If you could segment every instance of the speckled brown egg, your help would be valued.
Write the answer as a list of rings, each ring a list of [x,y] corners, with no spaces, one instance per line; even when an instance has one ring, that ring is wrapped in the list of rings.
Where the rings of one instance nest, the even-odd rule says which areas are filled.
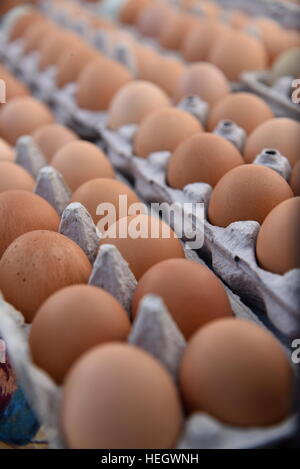
[[[273,170],[264,166],[258,165],[246,164],[235,168],[226,173],[219,181],[215,187],[210,198],[208,214],[210,222],[214,225],[225,227],[234,222],[246,220],[251,220],[259,222],[261,224],[272,209],[285,200],[294,196],[289,185],[283,177]]]
[[[29,343],[34,362],[51,376],[57,383],[61,383],[72,365],[83,353],[95,346],[109,342],[120,342],[125,340],[130,331],[130,323],[128,315],[119,303],[108,293],[101,288],[85,285],[72,285],[56,292],[45,301],[39,309],[34,319],[30,333]]]
[[[275,118],[265,121],[253,131],[249,136],[246,142],[244,150],[244,154],[246,162],[252,162],[258,154],[259,155],[264,148],[272,148],[277,150],[288,159],[292,167],[293,167],[300,157],[299,146],[300,148],[300,123],[290,118]]]
[[[201,329],[193,336],[184,353],[180,369],[180,387],[185,404],[190,412],[204,412],[218,420],[234,427],[252,427],[269,426],[280,422],[289,415],[292,409],[294,388],[294,380],[292,368],[286,355],[280,344],[269,331],[247,320],[241,319],[221,319],[210,323]]]
[[[300,197],[295,197],[284,201],[275,207],[268,215],[261,226],[258,236],[256,246],[256,253],[258,261],[261,267],[268,271],[279,274],[284,274],[289,271],[300,267],[300,248],[299,244],[300,230]]]
[[[187,66],[183,74],[179,77],[177,85],[176,98],[179,99],[185,96],[193,95],[197,95],[205,101],[212,107],[230,93],[230,86],[224,74],[214,65],[206,62],[200,62]]]
[[[13,147],[10,146],[6,141],[1,138],[0,139],[0,161],[13,161],[14,159],[14,152]]]
[[[231,120],[241,127],[249,134],[257,127],[264,122],[274,117],[274,115],[271,109],[265,102],[263,99],[251,93],[243,92],[229,94],[215,104],[209,115],[207,126],[211,132],[218,124],[222,120]]]
[[[5,251],[0,262],[0,288],[6,301],[23,313],[27,322],[31,322],[42,303],[55,292],[69,285],[87,283],[91,272],[91,265],[87,257],[80,247],[68,238],[58,233],[38,230],[26,233],[15,239]]]
[[[135,449],[174,448],[181,432],[183,419],[180,401],[176,387],[170,375],[160,362],[140,348],[125,344],[106,344],[97,347],[83,355],[73,366],[64,383],[60,415],[61,425],[69,448],[92,449],[116,448],[121,449]]]
[[[141,157],[148,157],[150,153],[158,151],[167,151],[172,152],[185,139],[195,133],[203,131],[203,129],[200,123],[195,117],[181,109],[173,108],[165,108],[152,113],[143,120],[135,137],[134,146],[135,154]]]
[[[111,225],[110,230],[106,233],[106,237],[100,242],[100,247],[107,244],[115,245],[129,265],[137,280],[151,267],[161,261],[172,258],[184,258],[184,251],[178,238],[175,234],[172,229],[159,219],[143,214],[142,215],[125,217],[121,218],[113,225]]]
[[[216,19],[203,18],[198,22],[197,26],[193,27],[186,35],[182,41],[181,46],[181,52],[185,60],[192,62],[207,60],[214,43],[228,31],[228,27],[220,21]]]
[[[232,30],[232,31],[219,39],[213,46],[209,55],[208,60],[222,70],[229,80],[234,81],[239,81],[240,73],[247,70],[258,70],[266,68],[268,60],[264,46],[259,40],[243,32]]]
[[[53,231],[58,231],[60,219],[53,207],[43,198],[31,192],[22,190],[11,190],[0,193],[0,218],[2,221],[0,225],[0,258],[11,243],[21,235],[27,232],[42,229]]]
[[[118,90],[127,83],[131,81],[132,77],[129,71],[119,63],[109,59],[99,59],[87,65],[81,73],[78,79],[78,87],[76,97],[79,107],[90,110],[98,111],[107,110],[113,97]]]
[[[290,180],[290,184],[292,189],[295,196],[300,196],[300,160],[298,160],[293,169],[292,172]]]
[[[97,207],[101,204],[107,203],[112,204],[116,211],[116,219],[127,216],[129,207],[133,204],[140,203],[138,196],[135,193],[130,187],[119,181],[114,179],[101,177],[101,178],[93,179],[81,185],[73,194],[72,198],[73,202],[79,202],[88,210],[96,225],[103,218],[106,213],[97,214]],[[119,209],[120,197],[122,196],[126,199],[127,205],[123,211]]]
[[[75,141],[68,143],[58,150],[51,161],[51,165],[62,174],[65,181],[71,190],[73,192],[83,184],[95,178],[115,178],[115,174],[111,164],[106,156],[100,148],[90,142],[84,141]]]
[[[111,102],[108,112],[108,124],[111,129],[116,130],[120,127],[129,124],[139,124],[147,115],[156,110],[161,108],[170,106],[170,101],[166,93],[153,83],[136,80],[127,84],[118,91]]]
[[[167,172],[167,180],[169,185],[173,188],[182,189],[189,184],[200,182],[210,184],[213,188],[223,175],[235,167],[242,165],[244,161],[238,149],[229,141],[219,136],[208,133],[197,133],[186,139],[180,144],[177,147],[169,160]]]
[[[32,136],[46,158],[49,163],[56,152],[65,145],[69,143],[74,141],[78,141],[78,136],[70,129],[66,127],[56,123],[53,124],[45,125],[36,130],[32,135]]]
[[[219,279],[206,267],[195,262],[183,259],[170,259],[159,263],[150,268],[142,277],[139,282],[133,298],[132,309],[133,318],[136,318],[141,300],[145,295],[152,294],[159,295],[163,300],[173,318],[181,331],[187,340],[201,327],[211,320],[232,315],[230,303],[225,290]]]
[[[22,190],[33,191],[35,184],[35,182],[32,176],[22,167],[18,165],[11,161],[0,161],[0,193],[11,190]]]
[[[26,97],[18,97],[11,100],[0,110],[0,134],[7,142],[13,145],[17,142],[18,138],[25,135],[29,135],[41,126],[51,123],[54,121],[53,115],[46,105],[34,98],[25,96]]]

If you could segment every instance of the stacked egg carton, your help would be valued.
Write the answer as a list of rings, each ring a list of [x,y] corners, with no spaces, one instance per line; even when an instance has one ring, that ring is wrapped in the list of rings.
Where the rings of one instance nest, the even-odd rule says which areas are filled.
[[[114,296],[122,304],[130,318],[131,301],[137,282],[127,263],[114,245],[103,245],[99,251],[99,235],[90,215],[80,203],[69,203],[71,195],[60,174],[50,166],[42,167],[38,172],[37,158],[37,149],[31,137],[23,136],[19,141],[16,148],[17,162],[30,171],[32,175],[37,176],[36,181],[35,193],[43,197],[56,208],[61,217],[59,232],[77,243],[84,251],[94,266],[88,284],[102,288]],[[51,448],[62,448],[66,446],[59,422],[59,411],[61,395],[61,388],[54,383],[51,378],[33,363],[28,343],[29,325],[24,323],[24,316],[0,298],[0,333],[6,342],[10,358],[20,382],[45,431]],[[203,413],[196,413],[186,420],[182,433],[177,442],[177,449],[226,448],[245,448],[264,447],[273,445],[292,436],[296,427],[296,419],[293,415],[280,423],[266,428],[236,428],[226,425]],[[161,362],[167,368],[176,383],[181,357],[186,345],[185,340],[160,297],[153,295],[147,295],[142,300],[137,317],[128,338],[128,343],[141,347]],[[258,319],[229,288],[224,285],[235,316],[252,321],[264,327]],[[186,257],[194,262],[205,264],[189,247],[187,243],[185,247]],[[40,164],[43,156],[40,154]]]

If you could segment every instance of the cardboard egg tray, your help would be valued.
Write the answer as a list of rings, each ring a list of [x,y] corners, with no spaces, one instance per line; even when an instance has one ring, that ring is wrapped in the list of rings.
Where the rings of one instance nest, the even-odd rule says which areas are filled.
[[[271,71],[251,71],[249,72],[245,72],[241,74],[241,81],[245,83],[249,90],[263,98],[271,108],[275,115],[279,117],[288,117],[300,121],[300,109],[299,104],[293,103],[291,97],[293,90],[292,85],[294,78],[289,76],[281,77],[272,87],[270,84]]]
[[[69,203],[70,194],[67,189],[60,174],[49,166],[41,168],[37,176],[35,192],[47,200],[62,214],[59,232],[76,242],[84,251],[94,266],[88,284],[102,288],[114,296],[122,305],[130,317],[130,310],[132,298],[137,282],[127,263],[116,247],[108,244],[98,249],[100,237],[90,215],[80,203]],[[48,439],[51,448],[63,448],[67,446],[60,427],[59,416],[59,409],[62,391],[47,374],[33,363],[28,343],[29,325],[24,323],[24,317],[10,305],[0,298],[0,335],[5,341],[11,361],[20,384],[26,393],[32,408],[36,413]],[[270,447],[291,437],[296,429],[296,416],[291,416],[280,423],[266,428],[238,428],[227,426],[204,413],[194,413],[186,422],[177,442],[177,448],[182,449]],[[137,317],[134,322],[127,342],[141,347],[158,359],[167,368],[176,383],[180,360],[186,344],[185,340],[160,297],[153,295],[147,295],[142,300]],[[230,289],[224,285],[230,301],[234,315],[254,322],[265,327],[249,308],[242,303],[239,297],[232,293]],[[17,160],[29,167],[28,161],[33,158],[31,137],[23,137],[22,148],[18,147],[16,153],[23,152],[23,156]],[[193,251],[187,248],[185,252],[187,258],[195,262],[205,264]],[[27,157],[24,156],[27,147]],[[32,174],[37,173],[35,168]]]

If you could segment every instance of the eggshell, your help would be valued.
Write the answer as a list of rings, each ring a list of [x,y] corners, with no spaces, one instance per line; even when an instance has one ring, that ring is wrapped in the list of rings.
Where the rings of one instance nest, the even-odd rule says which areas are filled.
[[[182,411],[176,387],[167,371],[158,361],[141,349],[130,345],[120,344],[107,344],[95,348],[84,355],[73,367],[67,377],[64,385],[61,408],[61,423],[69,448],[92,449],[139,449],[170,448],[174,447],[183,423]]]
[[[34,319],[30,333],[29,343],[34,362],[45,371],[58,383],[62,382],[73,363],[85,352],[95,346],[108,342],[122,341],[126,339],[130,331],[130,322],[127,314],[120,304],[111,295],[100,288],[86,285],[74,285],[62,289],[55,293],[46,300],[39,309]]]
[[[183,74],[185,70],[184,65],[176,59],[161,57],[160,60],[155,63],[155,67],[152,72],[151,80],[161,88],[171,97],[175,95],[178,85],[178,81]]]
[[[207,60],[214,43],[228,31],[228,27],[216,19],[202,18],[204,19],[199,20],[197,26],[190,29],[183,39],[181,45],[181,52],[185,60],[192,62]]]
[[[169,6],[156,1],[154,1],[144,7],[139,13],[137,17],[136,25],[139,32],[143,35],[153,37],[158,37],[169,22],[175,13],[173,9]]]
[[[10,10],[16,7],[21,5],[22,0],[2,0],[0,4],[0,15],[4,15],[5,14]]]
[[[5,83],[5,98],[6,102],[7,102],[12,99],[19,96],[25,96],[29,95],[29,91],[27,87],[19,80],[11,74],[7,68],[5,68],[1,63],[0,65],[0,79],[4,81]],[[0,103],[0,110],[3,107]]]
[[[147,115],[156,110],[165,107],[170,106],[170,101],[167,95],[157,86],[149,82],[136,80],[123,86],[115,95],[110,104],[108,112],[108,124],[111,129],[116,130],[123,125],[132,124],[139,124]]]
[[[87,283],[91,272],[91,265],[87,257],[80,247],[68,238],[56,232],[39,230],[26,233],[15,239],[5,251],[0,262],[0,288],[6,301],[22,312],[27,322],[31,322],[42,303],[53,293],[69,285]]]
[[[183,189],[186,185],[199,182],[206,183],[214,187],[224,174],[235,167],[244,164],[244,160],[235,146],[227,140],[219,136],[207,133],[198,133],[189,137],[179,144],[170,158],[168,165],[167,176],[168,184],[172,187],[179,189]]]
[[[124,85],[132,80],[132,76],[128,70],[120,64],[112,60],[102,58],[88,64],[83,70],[80,75],[77,82],[78,86],[76,97],[79,107],[90,110],[98,111],[103,110],[107,110],[114,95]]]
[[[300,35],[298,31],[291,30],[279,29],[276,35],[274,33],[273,35],[272,41],[270,36],[269,42],[267,48],[271,63],[277,57],[284,52],[292,48],[300,46]]]
[[[231,26],[235,29],[241,29],[246,26],[249,21],[249,16],[247,15],[243,12],[238,10],[235,10],[229,13],[229,21]]]
[[[150,47],[140,46],[135,46],[133,53],[136,60],[138,78],[144,80],[153,81],[153,77],[155,77],[156,72],[161,62],[161,57],[154,49]]]
[[[202,411],[225,423],[232,426],[254,427],[271,425],[281,422],[289,413],[292,407],[294,382],[292,368],[279,342],[266,330],[249,321],[241,319],[221,319],[210,323],[196,333],[187,346],[182,360],[180,374],[180,385],[183,397],[187,407],[191,412]]]
[[[181,109],[171,108],[163,108],[163,109],[153,112],[143,120],[135,137],[134,144],[134,148],[135,154],[141,157],[146,157],[151,153],[157,151],[174,151],[177,146],[185,139],[197,132],[201,132],[203,129],[200,123],[195,117]]]
[[[73,141],[63,146],[54,156],[50,164],[61,173],[65,181],[71,190],[74,191],[83,184],[95,178],[115,178],[115,174],[110,162],[100,148],[90,142],[84,141]]]
[[[230,86],[225,76],[218,68],[211,64],[204,62],[200,62],[187,66],[184,73],[179,78],[177,86],[176,98],[179,99],[185,96],[193,95],[197,95],[205,101],[211,106],[215,105],[217,103],[230,93]]]
[[[18,17],[13,23],[11,28],[9,32],[9,37],[10,41],[13,41],[17,39],[22,37],[26,31],[28,29],[43,18],[41,14],[37,11],[33,10],[29,10],[31,11],[26,12]]]
[[[11,161],[0,161],[0,193],[11,190],[23,190],[32,191],[34,188],[35,182],[31,175],[24,169],[20,166]]]
[[[54,155],[59,150],[65,145],[71,142],[78,141],[78,136],[70,129],[66,127],[56,123],[43,126],[34,131],[32,135],[36,144],[38,145],[46,159],[50,162]]]
[[[123,3],[119,12],[119,19],[122,23],[131,24],[135,24],[137,20],[137,18],[141,11],[147,6],[152,3],[152,0],[128,0]]]
[[[53,116],[49,109],[43,103],[32,97],[27,96],[23,97],[18,97],[11,100],[0,110],[0,132],[2,137],[9,143],[13,145],[17,142],[18,138],[25,135],[29,135],[37,129],[42,126],[53,122],[54,120]]]
[[[231,30],[231,32],[221,37],[216,41],[211,50],[207,60],[221,69],[229,80],[234,81],[239,81],[239,77],[242,72],[248,70],[258,70],[266,68],[268,59],[265,49],[262,43],[255,38],[240,31]]]
[[[43,71],[49,67],[57,64],[61,54],[74,44],[74,40],[77,44],[78,38],[74,33],[68,32],[61,29],[57,29],[43,39],[41,43],[38,65],[39,70]]]
[[[295,196],[300,196],[300,160],[298,160],[294,167],[292,171],[290,182],[291,187]]]
[[[206,267],[189,260],[181,259],[170,259],[159,263],[150,268],[142,277],[139,282],[133,298],[132,308],[133,318],[137,316],[139,304],[143,297],[148,294],[155,294],[160,296],[163,300],[176,323],[187,340],[200,328],[208,322],[215,319],[232,315],[231,308],[228,298],[223,286],[218,278]]]
[[[264,166],[248,164],[234,168],[225,174],[219,181],[213,190],[209,204],[209,209],[208,214],[210,222],[214,225],[225,227],[234,222],[243,220],[256,221],[261,224],[272,209],[285,200],[293,196],[292,190],[283,177],[273,170]]]
[[[256,247],[256,253],[258,261],[262,268],[271,272],[279,274],[283,274],[293,269],[300,268],[300,249],[299,245],[300,229],[300,197],[294,197],[283,202],[278,205],[268,214],[261,227],[258,235]]]
[[[298,77],[300,74],[300,47],[296,48],[291,48],[284,52],[277,58],[273,64],[272,69],[272,80],[273,84],[279,77],[286,76]]]
[[[13,161],[14,159],[14,151],[12,147],[4,140],[1,137],[0,139],[0,161]]]
[[[21,235],[27,232],[42,229],[53,231],[58,230],[60,220],[58,215],[54,209],[46,200],[35,194],[24,190],[11,190],[0,193],[0,218],[2,221],[0,225],[0,258],[11,243]]]
[[[96,225],[103,217],[103,215],[96,215],[97,208],[100,204],[107,203],[112,204],[116,211],[116,217],[117,221],[121,217],[126,217],[128,214],[128,210],[131,205],[137,203],[141,202],[133,190],[128,186],[117,180],[102,177],[102,178],[93,179],[81,185],[74,193],[72,199],[75,202],[80,202],[88,210]],[[123,212],[119,208],[120,196],[126,196],[127,207],[125,207]]]
[[[178,13],[173,15],[172,15],[161,32],[158,39],[161,46],[170,49],[175,50],[179,50],[182,42],[187,34],[188,34],[189,30],[196,26],[198,23],[197,19],[194,16],[182,13]]]
[[[78,43],[74,42],[74,45],[63,51],[63,53],[61,54],[57,63],[57,70],[56,83],[60,88],[71,82],[75,82],[78,78],[81,72],[85,67],[87,65],[100,57],[100,54],[94,49],[86,44],[82,41],[78,39]]]
[[[292,119],[286,118],[275,118],[266,121],[256,128],[249,136],[245,144],[244,154],[246,162],[252,162],[258,154],[259,155],[264,148],[272,148],[277,150],[288,159],[292,167],[293,167],[300,157],[299,149],[300,145],[300,123]]]
[[[49,21],[43,19],[43,20],[35,23],[29,28],[25,32],[23,36],[24,46],[24,53],[27,54],[31,52],[36,51],[40,48],[41,42],[46,36],[48,34],[50,34],[57,28],[55,24]]]
[[[261,40],[265,47],[268,57],[268,61],[272,62],[275,57],[278,53],[278,45],[282,38],[283,31],[278,23],[270,18],[262,17],[253,18],[249,23],[245,25],[245,30],[253,31],[256,36]]]
[[[253,94],[245,92],[238,92],[229,94],[215,104],[209,115],[207,126],[211,132],[221,120],[231,120],[244,129],[247,133],[251,133],[254,129],[264,122],[274,117],[274,115],[271,109],[265,102],[263,99]]]
[[[116,246],[119,250],[131,269],[138,281],[148,269],[159,262],[167,259],[176,258],[185,258],[184,251],[180,242],[173,230],[161,220],[144,214],[120,218],[115,224],[111,225],[104,238],[100,243],[100,249],[103,244],[111,244]]]

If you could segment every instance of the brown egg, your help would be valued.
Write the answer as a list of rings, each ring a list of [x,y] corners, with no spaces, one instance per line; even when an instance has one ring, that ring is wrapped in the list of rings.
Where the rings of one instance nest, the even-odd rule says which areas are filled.
[[[161,32],[158,39],[161,46],[170,49],[175,50],[179,50],[182,42],[187,34],[193,27],[197,26],[198,22],[196,18],[191,15],[186,14],[182,13],[177,13],[171,16],[165,27]]]
[[[161,57],[152,47],[140,46],[135,46],[135,47],[133,52],[136,60],[138,78],[145,80],[153,81],[153,77],[155,77],[156,72],[161,62]]]
[[[0,262],[0,288],[6,301],[23,313],[27,322],[31,322],[37,311],[45,300],[55,292],[69,285],[87,283],[91,272],[91,265],[87,257],[80,247],[68,238],[58,233],[40,230],[26,233],[15,239],[5,251]]]
[[[0,193],[11,190],[22,190],[33,191],[35,184],[35,182],[31,175],[22,167],[18,165],[11,161],[0,161]]]
[[[50,35],[48,35],[42,40],[41,45],[39,49],[40,54],[38,64],[39,70],[43,71],[50,66],[56,65],[62,53],[67,50],[78,41],[78,37],[74,34],[68,31],[65,31],[61,29],[58,29],[53,31]]]
[[[290,182],[291,187],[295,196],[300,196],[300,160],[298,160],[294,167],[292,171]]]
[[[217,135],[206,133],[198,133],[184,140],[176,149],[170,158],[168,165],[167,176],[168,184],[172,187],[179,189],[183,189],[186,185],[199,182],[206,183],[214,187],[221,178],[229,171],[235,167],[244,164],[242,156],[234,145],[227,140]]]
[[[61,425],[69,448],[86,449],[148,449],[173,448],[179,436],[183,422],[182,412],[178,393],[175,385],[166,369],[157,360],[140,348],[125,344],[106,344],[95,348],[87,353],[75,363],[67,377],[64,384],[61,408]]]
[[[214,225],[225,227],[234,222],[246,220],[251,220],[259,222],[261,224],[273,208],[283,201],[293,196],[292,190],[284,178],[275,171],[265,166],[248,164],[234,168],[225,174],[219,181],[213,190],[209,204],[209,220]]]
[[[230,86],[225,76],[218,68],[211,64],[206,62],[200,62],[187,66],[184,73],[179,78],[177,85],[176,98],[179,99],[185,96],[192,95],[197,95],[205,101],[212,107],[230,93]]]
[[[0,225],[0,258],[11,243],[18,237],[27,232],[42,229],[53,231],[57,231],[59,226],[60,220],[58,215],[52,206],[46,200],[31,192],[20,190],[7,191],[0,194],[0,218],[2,221]]]
[[[149,82],[136,80],[123,86],[115,95],[110,104],[108,112],[108,124],[111,129],[116,130],[120,127],[129,124],[139,124],[147,115],[156,110],[165,107],[170,106],[170,101],[167,95],[157,86]]]
[[[284,274],[289,271],[300,267],[300,249],[299,245],[300,227],[300,197],[294,197],[283,202],[278,205],[268,214],[261,227],[258,235],[256,247],[256,253],[258,261],[261,267],[268,271],[279,274]]]
[[[77,135],[70,129],[66,127],[56,123],[39,127],[32,135],[32,136],[46,158],[50,162],[57,151],[67,144],[74,141],[78,141]]]
[[[29,28],[25,32],[23,36],[24,46],[24,53],[27,54],[31,52],[35,51],[39,49],[41,45],[41,41],[47,36],[45,35],[51,34],[58,27],[53,23],[46,20],[42,20],[35,23]]]
[[[258,70],[266,68],[267,64],[267,55],[263,44],[255,38],[240,31],[231,30],[231,32],[221,37],[216,41],[211,50],[208,59],[208,61],[214,64],[222,70],[229,80],[234,81],[239,81],[240,73],[247,70]]]
[[[199,21],[198,22],[197,26],[192,28],[184,38],[181,44],[181,52],[185,60],[192,62],[207,60],[214,43],[228,31],[228,27],[216,19],[208,18],[204,18]]]
[[[13,161],[14,159],[14,151],[12,147],[4,140],[1,137],[0,139],[0,161]]]
[[[210,323],[196,333],[189,343],[184,353],[181,365],[180,376],[180,385],[184,401],[190,412],[202,411],[231,426],[255,427],[272,425],[281,422],[292,410],[294,383],[292,368],[286,355],[279,342],[265,329],[244,319],[221,319]]]
[[[292,119],[286,118],[274,118],[263,123],[252,132],[248,138],[245,145],[244,154],[246,162],[252,162],[256,156],[260,154],[263,149],[268,148],[272,148],[277,150],[288,159],[292,167],[293,167],[300,157],[299,151],[300,139],[300,123]]]
[[[78,79],[78,88],[76,98],[80,108],[98,111],[106,110],[109,106],[112,99],[117,91],[124,85],[132,80],[132,77],[129,71],[119,63],[109,59],[105,59],[101,58],[88,64],[81,73]]]
[[[272,62],[275,57],[278,53],[278,44],[282,38],[283,31],[280,26],[277,22],[269,18],[263,17],[259,17],[257,18],[253,18],[249,23],[245,25],[245,28],[250,31],[253,31],[257,36],[263,43],[265,47],[266,51],[268,55],[269,62]]]
[[[210,113],[207,125],[209,130],[212,131],[218,124],[222,120],[231,120],[241,127],[249,134],[257,127],[264,122],[274,117],[274,115],[271,109],[265,102],[263,99],[251,93],[243,92],[239,92],[237,93],[232,93],[224,97],[223,99],[216,103]]]
[[[173,9],[169,6],[156,1],[152,1],[149,5],[146,5],[139,13],[137,17],[136,23],[138,30],[142,35],[154,37],[158,37],[167,25],[175,13]]]
[[[13,41],[22,37],[26,31],[27,30],[35,24],[35,23],[40,22],[43,17],[42,16],[38,11],[34,10],[30,10],[25,12],[21,15],[17,17],[13,23],[9,32],[9,37],[10,41]]]
[[[63,51],[59,58],[57,65],[57,71],[56,82],[58,87],[62,87],[69,83],[77,81],[78,78],[82,70],[90,63],[101,57],[100,54],[94,49],[86,44],[78,38],[78,42],[71,47]]]
[[[152,0],[126,0],[122,6],[119,12],[119,19],[122,23],[131,24],[135,24],[140,13],[145,7],[152,3]]]
[[[0,132],[2,137],[9,143],[13,145],[17,142],[18,138],[25,135],[29,135],[41,126],[54,122],[54,119],[52,114],[45,104],[32,97],[26,96],[24,97],[18,97],[13,99],[0,110]]]
[[[181,259],[170,259],[159,263],[150,268],[143,276],[139,282],[133,298],[132,308],[133,318],[137,316],[139,304],[144,296],[150,294],[155,294],[161,297],[179,328],[187,340],[200,328],[208,322],[215,319],[232,315],[230,303],[225,290],[219,279],[206,267],[189,260]]]
[[[194,134],[203,130],[203,129],[200,123],[195,117],[181,109],[173,108],[163,108],[163,109],[153,112],[143,120],[135,137],[134,146],[135,154],[141,157],[147,157],[150,153],[158,151],[167,151],[172,152],[185,139]]]
[[[73,141],[63,146],[54,156],[51,162],[52,166],[61,173],[65,181],[71,190],[73,192],[83,184],[96,178],[115,178],[115,174],[110,162],[102,150],[92,143],[85,141]]]
[[[184,258],[184,251],[179,240],[171,228],[159,219],[144,214],[120,218],[115,224],[111,226],[105,237],[100,243],[100,250],[102,245],[109,244],[115,245],[129,265],[137,280],[152,266],[166,259],[177,258]]]
[[[108,203],[114,205],[116,212],[116,221],[121,217],[126,217],[128,214],[128,210],[131,205],[137,203],[141,203],[135,192],[130,187],[115,179],[107,178],[102,177],[102,178],[93,179],[81,185],[74,193],[72,198],[73,202],[79,202],[87,209],[96,224],[104,217],[104,214],[97,214],[97,207],[101,204]],[[123,210],[123,211],[119,209],[120,199],[121,196],[126,197],[127,205]],[[104,224],[106,227],[106,222]]]
[[[106,342],[125,341],[130,331],[130,323],[128,315],[119,303],[108,293],[100,288],[86,285],[74,285],[62,289],[55,293],[46,300],[39,309],[34,319],[30,333],[29,343],[34,362],[45,371],[58,383],[62,382],[73,363],[85,352],[95,346]]]
[[[159,61],[155,63],[155,68],[153,69],[152,74],[151,80],[161,88],[171,97],[173,97],[177,91],[178,81],[185,71],[185,67],[182,63],[175,59],[169,58],[161,57]]]
[[[243,12],[238,10],[235,10],[229,13],[229,21],[231,26],[235,29],[241,29],[246,26],[249,21],[249,16],[247,15]]]
[[[269,42],[267,48],[271,63],[277,57],[285,51],[292,48],[300,46],[300,35],[298,31],[291,30],[279,29],[273,36],[272,41],[270,35]]]
[[[4,81],[5,83],[5,98],[6,102],[7,102],[12,99],[19,96],[25,96],[29,95],[29,91],[27,87],[19,80],[12,75],[7,68],[5,68],[1,63],[0,65],[0,79]],[[0,105],[0,110],[2,106]]]
[[[0,15],[4,15],[5,14],[10,10],[18,6],[22,3],[22,0],[2,0],[0,4]]]

